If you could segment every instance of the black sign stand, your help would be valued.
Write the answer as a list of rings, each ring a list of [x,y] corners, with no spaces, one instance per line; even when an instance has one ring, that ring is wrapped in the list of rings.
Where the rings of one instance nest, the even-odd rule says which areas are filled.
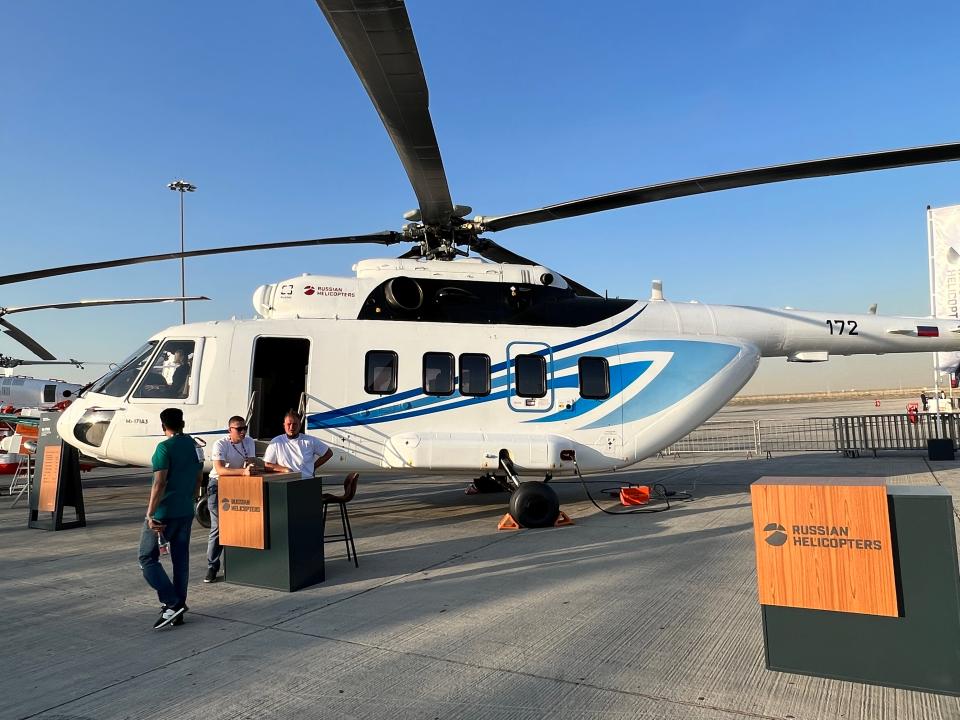
[[[79,451],[61,440],[56,430],[57,413],[42,413],[39,428],[39,434],[33,475],[30,479],[30,493],[28,527],[54,531],[86,526],[79,462]],[[56,487],[53,510],[43,511],[39,509],[41,481],[43,476],[43,460],[47,449],[58,449],[60,457],[57,469]],[[76,519],[64,522],[64,507],[73,507]]]

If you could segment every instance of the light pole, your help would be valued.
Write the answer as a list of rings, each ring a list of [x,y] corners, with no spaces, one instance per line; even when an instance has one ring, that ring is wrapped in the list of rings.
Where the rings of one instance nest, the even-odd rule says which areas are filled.
[[[182,255],[184,251],[184,192],[196,192],[196,186],[182,179],[171,182],[167,186],[169,190],[180,192],[180,251]],[[182,297],[185,297],[185,272],[184,259],[181,255],[180,261],[181,286],[180,291]],[[186,324],[186,307],[185,300],[181,301],[182,309],[182,324]]]

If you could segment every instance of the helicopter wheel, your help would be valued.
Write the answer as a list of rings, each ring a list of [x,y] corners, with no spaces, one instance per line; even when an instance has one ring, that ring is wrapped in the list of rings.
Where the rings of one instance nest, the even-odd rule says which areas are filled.
[[[552,527],[559,516],[559,499],[554,489],[540,481],[522,482],[510,497],[510,514],[519,525],[529,528]]]
[[[205,492],[203,493],[196,502],[195,511],[195,516],[198,523],[201,527],[208,529],[211,527],[211,518],[208,503],[208,498]]]

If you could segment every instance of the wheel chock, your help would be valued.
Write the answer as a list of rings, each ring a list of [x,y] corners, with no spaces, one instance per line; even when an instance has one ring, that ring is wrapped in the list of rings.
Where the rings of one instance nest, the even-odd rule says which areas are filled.
[[[518,524],[508,511],[501,519],[498,524],[498,530],[515,530],[524,529],[524,527]],[[558,517],[552,527],[560,527],[574,525],[574,522],[564,511],[560,510]]]
[[[508,511],[501,519],[498,524],[498,530],[518,530],[523,528],[514,519]]]

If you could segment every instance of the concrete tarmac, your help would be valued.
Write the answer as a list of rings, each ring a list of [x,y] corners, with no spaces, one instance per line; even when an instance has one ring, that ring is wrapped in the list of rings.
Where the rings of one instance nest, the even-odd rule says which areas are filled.
[[[348,563],[341,542],[327,545],[327,582],[292,594],[202,581],[206,532],[193,526],[189,611],[184,626],[153,631],[158,604],[137,567],[137,542],[150,482],[147,473],[112,470],[84,477],[88,527],[56,533],[26,529],[26,509],[0,497],[0,596],[6,621],[0,660],[0,718],[198,718],[473,718],[862,719],[960,718],[960,698],[766,671],[753,554],[749,484],[763,475],[884,476],[890,483],[946,486],[960,508],[960,463],[929,463],[921,454],[889,454],[851,459],[823,452],[762,459],[717,455],[654,459],[629,472],[589,479],[594,492],[628,480],[693,492],[694,499],[657,514],[609,516],[588,502],[578,481],[555,482],[565,510],[577,524],[563,528],[499,533],[495,525],[506,509],[506,494],[464,495],[465,480],[439,477],[363,477],[351,510],[361,567]],[[766,405],[737,417],[783,416]],[[825,415],[822,403],[810,415]]]

